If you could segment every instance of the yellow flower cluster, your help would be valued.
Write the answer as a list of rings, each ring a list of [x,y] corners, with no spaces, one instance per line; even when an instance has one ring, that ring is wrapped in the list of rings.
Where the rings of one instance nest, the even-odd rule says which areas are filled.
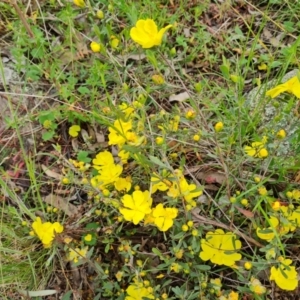
[[[130,284],[126,290],[127,295],[125,298],[125,300],[134,300],[151,299],[155,299],[154,295],[153,294],[153,289],[150,287],[146,287],[143,283],[138,281],[139,280],[134,280],[134,283]]]
[[[222,290],[222,283],[220,278],[216,278],[214,279],[210,279],[210,282],[213,287],[214,294],[219,298],[216,299],[221,300],[237,300],[239,299],[239,295],[237,292],[231,291],[228,294],[226,291]]]
[[[33,231],[29,234],[33,235],[37,235],[37,236],[41,241],[42,242],[44,247],[47,248],[51,247],[53,241],[56,233],[62,233],[64,228],[63,227],[59,222],[51,223],[52,222],[47,222],[43,223],[40,217],[37,217],[35,221],[32,224]]]
[[[300,200],[300,190],[296,189],[293,190],[286,193],[286,194],[288,198],[298,201]]]
[[[173,220],[177,217],[178,213],[178,209],[176,208],[164,208],[163,204],[159,203],[152,211],[152,215],[148,216],[148,222],[151,223],[151,221],[156,225],[159,230],[164,232],[166,231],[173,226]]]
[[[106,187],[110,185],[114,185],[115,189],[118,191],[129,191],[131,188],[131,178],[129,177],[124,178],[120,177],[124,168],[119,164],[114,164],[114,159],[112,155],[109,151],[102,151],[104,152],[99,152],[93,160],[93,167],[98,171],[98,175],[94,176],[91,180],[92,187],[98,188],[102,190],[104,195],[107,192]],[[122,162],[127,162],[128,155],[121,151],[118,156],[120,157]],[[109,191],[108,193],[106,196],[109,196]]]
[[[121,201],[123,206],[119,208],[120,213],[121,213],[126,221],[132,222],[136,225],[140,223],[143,220],[145,220],[145,224],[153,224],[157,226],[160,231],[166,231],[173,226],[173,219],[177,218],[178,210],[175,208],[164,208],[163,204],[158,204],[155,208],[151,209],[152,203],[152,199],[149,191],[143,191],[137,190],[132,193],[132,195],[127,194],[123,196]]]
[[[71,159],[69,159],[69,162],[77,169],[83,172],[88,170],[90,168],[90,164],[87,164],[82,161],[78,161]]]
[[[280,206],[278,210],[279,214],[280,213],[279,217],[271,216],[269,220],[269,227],[261,229],[263,228],[258,227],[256,230],[257,236],[260,238],[269,242],[273,240],[277,235],[282,236],[290,232],[291,231],[292,232],[296,230],[296,228],[300,228],[300,207],[297,208],[293,210],[288,208],[287,206]],[[282,221],[283,222],[279,222],[279,218]]]
[[[80,260],[78,259],[84,258],[86,257],[88,250],[88,246],[82,248],[81,249],[77,247],[77,248],[74,249],[70,248],[69,251],[67,258],[70,261],[74,261],[72,262],[76,263]]]
[[[202,195],[202,191],[197,189],[197,186],[194,184],[189,184],[184,176],[180,170],[175,170],[174,174],[168,174],[166,170],[163,170],[161,176],[155,172],[151,178],[152,188],[151,190],[153,194],[158,190],[163,191],[167,191],[167,196],[174,198],[183,197],[187,203],[187,211],[196,206],[196,201],[193,199]]]
[[[257,295],[262,295],[266,293],[266,289],[259,280],[253,277],[251,277],[250,284],[249,286],[251,291]]]
[[[252,157],[259,158],[265,158],[268,156],[268,152],[265,146],[267,139],[266,137],[263,137],[262,141],[258,142],[254,142],[250,145],[252,146],[245,146],[244,149],[246,154]]]
[[[109,132],[110,132],[108,137],[109,139],[109,145],[116,145],[118,146],[120,150],[125,143],[130,145],[137,146],[141,145],[144,140],[144,137],[139,137],[136,133],[132,131],[132,120],[124,121],[120,119],[117,119],[112,127],[109,127]]]
[[[92,162],[93,162],[93,167],[98,171],[98,175],[94,176],[91,180],[91,182],[92,186],[100,189],[104,189],[107,185],[113,184],[118,181],[119,178],[123,170],[122,166],[114,163],[114,159],[112,154],[108,151],[104,151],[99,153],[98,153]]]
[[[294,266],[291,266],[293,260],[289,259],[283,259],[280,263],[278,267],[272,266],[270,280],[274,280],[275,282],[281,289],[290,291],[295,290],[298,286],[298,274]]]

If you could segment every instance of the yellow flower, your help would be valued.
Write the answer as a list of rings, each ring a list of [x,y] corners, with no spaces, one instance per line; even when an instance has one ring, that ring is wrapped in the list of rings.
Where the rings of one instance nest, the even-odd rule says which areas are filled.
[[[70,182],[69,178],[65,177],[63,178],[62,179],[62,183],[65,184],[69,184]]]
[[[292,191],[287,193],[288,198],[289,198],[293,199],[297,201],[300,200],[300,190],[295,189],[293,190]]]
[[[284,139],[286,136],[286,131],[283,129],[279,130],[276,134],[276,137],[279,139]]]
[[[125,119],[128,119],[134,111],[134,108],[128,105],[127,103],[123,102],[119,105],[119,107],[120,109],[125,116]]]
[[[258,183],[261,181],[261,178],[257,176],[255,176],[254,179],[255,182]]]
[[[164,293],[161,295],[162,299],[167,299],[168,298],[168,294],[166,293]]]
[[[239,298],[239,294],[237,292],[231,291],[229,294],[227,299],[230,300],[238,300]]]
[[[250,262],[246,262],[244,263],[244,267],[246,270],[250,270],[252,267],[252,263]]]
[[[263,186],[262,186],[258,188],[258,192],[261,196],[265,196],[269,194],[268,193],[267,189]]]
[[[52,125],[52,121],[50,120],[45,120],[43,123],[43,127],[46,129],[50,129]]]
[[[272,248],[266,251],[266,259],[269,260],[274,259],[276,256],[276,252],[275,248]]]
[[[195,237],[198,236],[198,230],[197,229],[193,229],[191,233],[193,237],[194,235]]]
[[[114,127],[109,127],[109,132],[110,132],[108,136],[109,140],[109,145],[117,145],[121,148],[125,143],[127,140],[127,134],[132,128],[132,124],[131,120],[127,122],[122,121],[122,120],[119,119],[114,122]]]
[[[85,7],[85,2],[82,0],[73,0],[73,2],[76,6],[81,7]]]
[[[266,228],[261,229],[259,226],[256,230],[256,233],[258,237],[269,242],[270,241],[275,237],[276,233],[275,234],[277,226],[278,228],[279,222],[279,221],[276,217],[272,216],[271,215],[269,222],[271,226],[266,229]]]
[[[283,259],[280,263],[278,268],[277,269],[274,265],[271,269],[271,273],[270,280],[274,280],[278,287],[282,288],[280,289],[291,291],[296,289],[298,285],[298,274],[294,266],[289,266],[293,263],[291,259]]]
[[[115,187],[117,191],[124,191],[128,192],[130,190],[131,186],[131,182],[130,178],[118,178],[118,179],[114,184]]]
[[[261,63],[258,67],[259,70],[267,70],[268,68],[268,67],[265,63]]]
[[[142,144],[145,139],[145,137],[144,136],[140,137],[135,134],[137,133],[131,132],[127,132],[126,136],[127,142],[129,145],[138,146]]]
[[[32,227],[34,231],[34,232],[42,242],[44,247],[47,248],[51,247],[53,241],[55,236],[55,233],[62,233],[64,228],[61,224],[57,222],[53,223],[49,222],[42,223],[41,218],[37,217],[35,221],[32,223]]]
[[[119,44],[119,39],[115,38],[112,38],[110,42],[110,44],[113,49],[117,49]]]
[[[132,284],[126,289],[127,295],[125,298],[125,300],[136,300],[151,299],[155,299],[152,293],[145,287],[144,286],[142,282],[138,282],[136,279],[135,282]]]
[[[126,221],[130,221],[134,223],[136,225],[141,221],[144,219],[145,215],[150,214],[151,212],[152,199],[150,195],[149,191],[134,191],[131,196],[127,194],[123,196],[121,201],[123,205],[124,206],[119,208],[120,213],[121,213]]]
[[[184,224],[183,223],[182,228],[181,226],[182,231],[187,232],[189,229],[188,225]]]
[[[100,52],[101,48],[101,45],[98,43],[93,41],[93,42],[90,43],[90,47],[92,51],[96,53],[96,52]]]
[[[109,165],[103,166],[99,171],[98,169],[99,175],[94,176],[91,180],[91,182],[92,186],[98,188],[102,189],[107,185],[114,183],[118,180],[123,170],[122,165],[111,164]]]
[[[210,279],[210,282],[213,286],[213,288],[215,292],[215,295],[216,293],[218,297],[219,296],[221,295],[221,291],[222,285],[221,280],[220,278],[216,278],[214,279]]]
[[[105,166],[103,169],[102,169],[100,174],[98,176],[99,181],[100,181],[105,185],[116,182],[121,174],[123,170],[122,166],[114,164],[113,164]]]
[[[200,140],[200,135],[197,134],[193,136],[193,140],[197,142]]]
[[[79,132],[80,132],[81,129],[79,125],[74,125],[70,127],[69,130],[69,135],[72,137],[77,137]]]
[[[88,250],[88,246],[85,247],[80,249],[78,248],[73,249],[71,248],[70,247],[69,252],[67,258],[70,261],[74,261],[72,262],[76,263],[78,262],[80,258],[85,258],[87,254]]]
[[[193,120],[196,116],[196,112],[192,109],[191,109],[187,111],[185,115],[185,117],[189,120]]]
[[[151,192],[152,194],[156,192],[158,190],[163,191],[167,191],[172,184],[168,179],[170,176],[166,170],[163,170],[161,176],[154,172],[152,176],[151,177],[151,181],[152,185]]]
[[[182,268],[182,266],[177,263],[172,263],[170,267],[170,270],[176,272],[174,273],[179,273]]]
[[[108,151],[102,151],[104,152],[99,152],[93,160],[92,162],[93,164],[95,169],[100,170],[104,167],[108,165],[110,165],[114,163],[114,159],[112,153]]]
[[[253,277],[251,277],[250,284],[250,290],[254,292],[257,295],[261,295],[265,293],[266,293],[266,289],[261,283],[259,280]]]
[[[159,74],[154,75],[152,76],[152,80],[155,84],[160,85],[164,84],[165,81],[163,76]]]
[[[216,132],[218,132],[222,131],[224,126],[223,122],[217,122],[214,127]]]
[[[157,145],[162,145],[164,142],[164,138],[162,137],[156,137],[155,141]]]
[[[265,143],[261,142],[254,142],[250,145],[252,146],[245,146],[244,149],[247,155],[251,156],[252,157],[265,158],[268,156],[268,152],[266,148],[264,147]]]
[[[99,19],[103,19],[104,17],[104,12],[102,10],[98,10],[96,14],[96,15]]]
[[[88,235],[85,235],[84,239],[86,242],[90,242],[92,239],[92,235],[90,234],[86,234]]]
[[[288,216],[288,220],[291,222],[290,225],[290,230],[293,231],[298,227],[300,226],[300,208],[298,208],[292,212],[290,216]]]
[[[165,208],[164,209],[163,204],[160,203],[153,209],[152,214],[154,218],[154,224],[157,226],[160,231],[166,231],[173,226],[173,219],[177,217],[178,213],[178,209],[176,208]]]
[[[200,191],[197,191],[197,186],[194,184],[188,184],[188,183],[184,176],[180,175],[179,182],[179,186],[177,182],[173,182],[173,184],[170,188],[167,194],[171,197],[176,198],[180,196],[180,195],[184,197],[185,201],[191,204],[193,203],[193,199],[199,196],[204,192]]]
[[[63,240],[65,244],[70,244],[73,240],[74,239],[68,236],[63,239]]]
[[[154,21],[155,20],[149,19],[145,19],[147,20],[138,20],[135,26],[136,27],[131,28],[130,32],[130,36],[133,40],[144,48],[151,48],[154,46],[158,46],[162,43],[162,39],[164,34],[168,29],[172,27],[172,25],[169,25],[163,28],[158,31],[157,26]]]
[[[178,131],[178,127],[180,122],[180,117],[179,115],[175,115],[173,119],[169,121],[169,130],[174,131],[172,132],[176,132]]]
[[[297,76],[295,76],[293,77],[284,83],[279,85],[272,89],[267,91],[266,94],[266,95],[272,97],[270,98],[274,98],[281,94],[281,93],[286,92],[293,94],[298,98],[300,98],[300,82]]]
[[[120,282],[121,281],[124,274],[122,271],[118,271],[115,276],[118,282],[119,281]]]
[[[246,198],[245,198],[241,200],[241,204],[244,206],[248,206],[249,202]]]
[[[130,153],[125,151],[126,150],[121,150],[118,154],[118,156],[121,160],[122,164],[126,164],[130,156]]]
[[[273,210],[276,211],[280,210],[281,206],[281,205],[280,201],[274,201],[271,205]]]
[[[241,241],[237,240],[236,235],[230,232],[224,233],[223,229],[218,229],[213,232],[208,232],[206,235],[206,239],[201,239],[201,246],[202,250],[199,255],[201,259],[205,261],[209,260],[213,263],[219,265],[233,266],[236,261],[240,260],[242,256],[237,252],[241,247]]]

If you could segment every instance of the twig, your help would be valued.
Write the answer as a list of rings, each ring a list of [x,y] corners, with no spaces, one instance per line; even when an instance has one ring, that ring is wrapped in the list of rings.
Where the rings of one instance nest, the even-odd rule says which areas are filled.
[[[27,21],[18,5],[16,1],[17,0],[11,0],[10,2],[11,4],[14,8],[19,17],[25,28],[27,32],[31,38],[34,38],[34,35]]]
[[[219,222],[205,218],[206,217],[201,216],[194,212],[192,212],[193,217],[200,223],[207,224],[222,228],[227,230],[232,231],[232,230],[229,226]],[[262,248],[264,246],[252,238],[246,235],[237,229],[235,229],[234,232],[235,233],[250,243],[258,247]]]

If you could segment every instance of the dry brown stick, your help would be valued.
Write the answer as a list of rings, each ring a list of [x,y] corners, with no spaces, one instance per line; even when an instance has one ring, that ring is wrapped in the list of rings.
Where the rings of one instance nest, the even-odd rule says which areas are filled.
[[[19,17],[25,28],[27,32],[31,38],[34,38],[34,35],[25,17],[24,16],[24,15],[18,5],[16,0],[11,0],[10,3],[14,8]]]
[[[201,216],[194,212],[192,212],[192,214],[196,221],[197,221],[200,223],[207,224],[222,228],[227,230],[232,231],[232,230],[229,226],[219,222],[208,219],[204,218],[206,217]],[[264,246],[252,238],[246,235],[237,229],[235,229],[234,232],[235,233],[250,243],[258,247],[262,247]]]

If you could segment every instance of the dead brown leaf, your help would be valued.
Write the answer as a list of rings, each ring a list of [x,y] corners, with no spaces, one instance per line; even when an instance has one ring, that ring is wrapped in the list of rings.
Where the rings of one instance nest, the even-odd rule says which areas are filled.
[[[71,216],[76,215],[78,212],[78,208],[72,204],[68,202],[68,200],[57,195],[51,194],[50,194],[45,197],[42,198],[42,200],[48,204],[57,208],[65,213],[66,215]]]
[[[199,179],[204,180],[207,184],[211,184],[216,183],[222,184],[225,182],[226,178],[227,177],[223,174],[219,172],[215,171],[210,171],[206,172],[200,172],[196,174],[196,178]]]
[[[60,181],[63,179],[63,175],[57,173],[49,169],[44,165],[42,164],[41,166],[43,171],[44,171],[46,175],[52,178],[56,179]]]
[[[236,209],[246,217],[248,218],[252,218],[254,217],[254,213],[248,210],[241,208],[237,206],[235,206]]]
[[[190,98],[190,96],[187,92],[183,92],[183,93],[176,94],[172,94],[169,98],[170,103],[171,102],[174,101],[182,102]]]

